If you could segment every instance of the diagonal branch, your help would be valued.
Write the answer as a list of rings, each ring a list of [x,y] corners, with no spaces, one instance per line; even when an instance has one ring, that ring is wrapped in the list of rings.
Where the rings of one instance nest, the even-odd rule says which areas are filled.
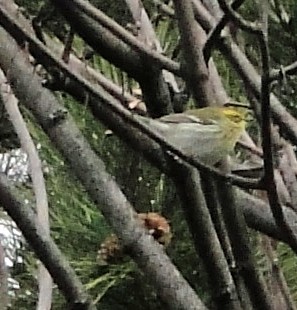
[[[36,215],[31,208],[23,204],[15,196],[17,191],[9,184],[5,175],[1,172],[0,177],[0,204],[17,225],[32,248],[33,248],[36,255],[43,263],[46,267],[66,299],[73,307],[72,309],[75,309],[75,304],[79,304],[87,310],[94,310],[96,309],[92,304],[82,284],[72,268],[57,246],[44,229],[36,220]]]
[[[190,0],[175,0],[174,3],[181,38],[182,48],[185,64],[185,79],[189,89],[190,89],[196,102],[196,106],[200,107],[212,105],[214,104],[214,98],[209,79],[209,72],[204,60],[203,49],[204,42],[203,37],[203,29],[196,23],[193,10],[192,1]]]
[[[139,51],[145,58],[153,60],[155,64],[161,66],[171,72],[175,73],[179,73],[179,65],[175,62],[167,57],[159,53],[149,49],[146,45],[137,40],[133,35],[123,28],[113,20],[104,14],[103,12],[96,8],[86,1],[78,0],[66,1],[68,0],[61,0],[57,1],[53,0],[51,1],[58,7],[64,6],[65,7],[71,6],[79,10],[99,23],[103,26],[110,31],[124,42],[137,51]]]
[[[5,73],[9,75],[9,79],[16,95],[19,96],[25,106],[30,109],[52,141],[63,154],[95,203],[100,209],[130,255],[144,272],[158,292],[161,299],[172,309],[206,309],[202,302],[164,252],[163,248],[151,237],[141,225],[134,210],[112,176],[108,174],[104,164],[92,149],[77,127],[74,121],[68,113],[58,102],[56,98],[49,90],[42,88],[41,79],[34,72],[16,43],[5,31],[0,29],[0,39],[6,41],[5,45],[0,44],[0,65]]]
[[[201,186],[199,173],[197,170],[182,164],[180,166],[178,160],[173,159],[174,181],[181,198],[181,202],[188,225],[193,238],[196,251],[199,255],[204,265],[207,272],[213,299],[217,304],[218,309],[238,310],[240,306],[239,300],[229,266],[230,262],[226,260],[220,241],[222,236],[218,236],[218,233],[215,229],[209,209],[211,207],[207,203]]]
[[[244,219],[243,213],[236,203],[235,193],[230,185],[224,182],[217,182],[218,193],[221,201],[222,213],[223,214],[231,244],[235,260],[239,275],[243,278],[247,289],[249,293],[249,297],[252,302],[254,309],[263,309],[270,310],[272,306],[270,297],[268,293],[266,285],[263,278],[255,266],[255,263],[250,245],[249,237]]]
[[[167,150],[184,160],[184,161],[200,170],[211,174],[218,178],[225,180],[239,186],[249,188],[259,188],[259,184],[257,180],[244,178],[230,174],[225,174],[214,168],[206,165],[188,156],[178,149],[170,144],[159,134],[153,131],[137,118],[133,116],[130,112],[125,109],[112,97],[103,90],[98,91],[99,87],[97,86],[96,88],[87,81],[81,78],[81,76],[69,70],[68,66],[64,63],[58,60],[47,48],[40,44],[38,40],[33,37],[4,11],[0,9],[0,21],[13,36],[28,42],[30,47],[35,50],[37,59],[47,67],[54,67],[58,66],[59,69],[64,75],[80,85],[83,90],[90,96],[96,98],[99,102],[103,100],[104,104],[97,108],[101,111],[101,119],[104,123],[107,120],[103,118],[103,110],[108,114],[112,113],[139,130],[155,142]],[[118,122],[111,130],[119,134],[120,137],[124,135],[119,126]],[[157,147],[150,146],[144,154],[148,156],[152,155],[152,150]],[[160,151],[159,154],[150,158],[151,162],[156,162],[156,157],[160,157]],[[167,156],[165,152],[162,149],[163,158]],[[135,141],[133,141],[133,147],[135,147]],[[125,130],[127,133],[127,126],[125,126]],[[83,92],[79,94],[85,96]],[[111,125],[107,122],[107,126]]]
[[[205,59],[206,63],[207,63],[211,55],[212,50],[216,44],[220,36],[222,31],[227,24],[230,20],[230,16],[225,12],[225,13],[217,23],[215,27],[211,30],[208,36],[207,42],[205,44],[203,52],[204,52]],[[228,5],[234,10],[238,9],[244,1],[245,0],[236,0],[230,5],[232,6]],[[225,2],[226,1],[218,1],[222,9],[222,2],[223,2],[228,6]]]
[[[0,90],[5,108],[20,140],[22,148],[26,152],[28,156],[31,176],[33,184],[33,188],[35,195],[36,203],[37,219],[46,232],[48,237],[50,233],[48,207],[48,202],[44,177],[43,178],[42,165],[38,153],[29,132],[25,122],[19,110],[17,100],[14,95],[6,80],[3,72],[0,69]],[[38,278],[39,290],[37,310],[50,309],[52,301],[52,280],[44,265],[39,265]]]
[[[158,53],[162,54],[163,52],[160,42],[155,32],[152,24],[141,0],[125,0],[126,3],[133,17],[134,21],[137,26],[138,37],[139,41],[144,42],[148,46],[150,50],[152,49],[157,51]],[[175,93],[179,93],[179,88],[177,84],[176,80],[172,72],[163,69],[162,73],[166,82],[170,84]]]
[[[52,1],[59,9],[59,10],[81,37],[101,55],[124,70],[138,81],[142,89],[143,96],[152,116],[160,116],[173,112],[168,84],[166,84],[161,71],[163,64],[165,68],[175,66],[175,70],[179,72],[179,64],[161,54],[156,52],[137,40],[133,35],[128,32],[114,21],[87,2],[79,0],[71,1],[64,0],[62,1]],[[108,32],[110,40],[103,42],[103,31]],[[120,44],[125,45],[127,51],[123,56],[123,49],[119,49]],[[92,38],[94,32],[102,34],[99,36]],[[132,60],[132,65],[128,65],[128,57]],[[96,40],[101,41],[101,49],[99,45]],[[125,41],[129,41],[132,45],[127,45]],[[110,45],[113,45],[111,53]],[[107,53],[103,50],[110,50]],[[118,40],[118,44],[114,43]],[[152,67],[151,63],[155,64]],[[116,57],[118,61],[114,59]]]
[[[237,13],[234,9],[233,5],[228,4],[225,0],[218,0],[219,3],[221,8],[225,14],[224,16],[230,20],[241,29],[253,34],[258,34],[262,31],[258,24],[246,21],[246,20],[242,18],[240,14]]]
[[[271,125],[270,93],[269,72],[270,72],[269,59],[268,37],[265,28],[259,36],[262,59],[261,99],[261,117],[262,121],[261,126],[263,156],[264,162],[264,172],[263,183],[267,191],[268,199],[272,212],[276,222],[279,226],[287,235],[289,244],[293,250],[297,253],[297,235],[294,233],[286,219],[278,196],[274,173],[273,156],[272,146]]]

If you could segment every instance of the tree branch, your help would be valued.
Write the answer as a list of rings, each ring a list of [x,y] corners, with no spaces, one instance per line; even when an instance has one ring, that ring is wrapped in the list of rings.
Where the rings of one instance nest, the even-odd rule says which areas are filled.
[[[95,310],[96,308],[92,304],[82,284],[73,270],[57,246],[44,229],[36,220],[36,215],[31,208],[23,204],[15,197],[16,191],[10,186],[6,177],[3,173],[0,173],[0,204],[16,224],[21,231],[28,242],[33,249],[36,255],[44,264],[68,302],[74,307],[77,302],[84,306],[86,310]]]
[[[230,16],[225,12],[225,13],[220,19],[217,23],[215,27],[209,32],[208,38],[206,42],[203,50],[206,63],[207,63],[211,55],[211,52],[214,47],[217,43],[222,31],[227,24],[230,20]],[[234,10],[238,9],[244,1],[245,0],[236,0],[230,5],[225,4],[227,5],[226,6],[230,7]],[[221,7],[222,9],[222,1],[218,1]]]
[[[130,255],[145,273],[158,292],[161,299],[166,303],[170,309],[205,309],[204,305],[164,252],[162,247],[146,232],[137,219],[136,213],[112,177],[106,171],[104,163],[99,159],[85,139],[68,113],[57,101],[54,95],[49,91],[41,87],[41,79],[34,74],[31,67],[15,42],[5,31],[0,29],[1,42],[6,41],[5,46],[0,43],[0,65],[7,74],[16,95],[20,97],[25,106],[30,109],[38,121],[58,148],[64,155],[81,181],[95,203],[100,209],[122,242],[123,246],[127,248]]]
[[[297,73],[297,61],[296,61],[291,64],[285,67],[283,67],[279,69],[275,69],[270,72],[269,81],[270,82],[272,82],[279,79],[284,79],[286,75],[293,75]]]
[[[78,0],[74,0],[70,1],[66,0],[52,0],[53,4],[61,9],[61,13],[65,11],[65,9],[70,9],[71,12],[74,9],[78,10],[98,22],[107,29],[114,35],[121,39],[123,42],[127,44],[136,51],[140,52],[145,58],[153,60],[156,65],[168,70],[169,71],[174,73],[178,73],[180,69],[178,64],[167,57],[159,53],[149,49],[146,45],[140,42],[131,34],[123,28],[113,20],[107,16],[98,9],[94,7],[86,1]]]
[[[231,64],[242,79],[247,88],[251,90],[256,98],[259,100],[261,91],[261,79],[257,71],[247,58],[246,56],[230,37],[225,36],[225,37],[221,39],[217,47]],[[273,118],[278,125],[282,128],[289,138],[294,144],[297,144],[297,121],[282,105],[274,94],[271,94],[271,110]],[[194,9],[196,18],[206,31],[211,31],[216,24],[216,21],[203,6],[199,1],[195,1]]]
[[[232,21],[237,26],[243,30],[250,33],[258,35],[261,31],[261,29],[257,23],[254,23],[247,21],[239,14],[234,10],[234,6],[229,4],[224,0],[218,0],[219,3],[221,8],[225,14],[226,18]]]
[[[226,259],[223,251],[209,211],[210,206],[207,205],[201,186],[199,174],[197,170],[183,164],[179,164],[178,160],[173,159],[174,181],[181,198],[181,202],[188,225],[193,238],[196,251],[199,255],[204,264],[205,268],[207,272],[212,292],[212,298],[217,305],[218,309],[235,310],[239,309],[240,305],[233,279],[229,269],[229,263]]]
[[[103,90],[98,91],[99,87],[95,87],[75,73],[70,70],[66,64],[58,60],[47,48],[43,46],[23,28],[7,14],[7,13],[0,9],[0,21],[12,35],[29,42],[30,47],[34,48],[39,61],[46,67],[54,67],[58,66],[60,71],[71,80],[80,85],[84,92],[79,91],[79,96],[86,96],[85,92],[87,93],[89,98],[94,97],[100,102],[105,102],[99,106],[97,105],[98,117],[109,126],[112,124],[110,122],[106,122],[105,115],[111,120],[110,113],[114,114],[123,121],[127,122],[135,128],[138,129],[154,142],[159,144],[168,151],[165,152],[159,149],[163,154],[160,158],[167,158],[166,152],[169,151],[182,159],[189,164],[195,167],[199,170],[210,173],[217,178],[220,178],[239,186],[249,188],[259,188],[259,184],[257,180],[244,178],[230,174],[225,174],[214,168],[206,165],[188,156],[178,149],[170,144],[159,134],[153,131],[136,117],[135,117],[125,109],[112,97]],[[144,154],[148,156],[152,162],[156,162],[156,158],[160,156],[160,152],[155,152],[156,156],[150,157],[155,147],[150,146]],[[116,124],[112,129],[113,131],[118,133],[120,137],[123,137],[123,132],[119,126],[118,119]],[[127,125],[124,125],[125,133],[127,133]],[[133,141],[133,147],[136,147],[135,141]]]
[[[168,65],[172,69],[172,65],[176,65],[176,70],[179,71],[179,65],[162,54],[158,53],[139,41],[131,34],[99,10],[94,7],[86,1],[76,0],[72,1],[64,0],[62,1],[53,1],[70,24],[85,41],[96,51],[114,64],[122,68],[139,82],[147,105],[153,118],[174,112],[173,111],[169,89],[163,77],[161,68],[163,68],[161,64],[162,62],[165,70]],[[102,30],[97,32],[97,28],[103,28],[104,31],[110,32],[110,36],[114,36],[113,41],[118,41],[119,43],[111,48],[111,42],[102,42],[103,36]],[[119,49],[120,44],[125,44],[126,41],[133,45],[126,45],[129,50],[124,56]],[[131,54],[135,54],[134,61],[131,65],[127,66],[127,59]],[[99,33],[102,35],[91,38],[93,33]],[[112,52],[104,53],[104,49],[114,50]],[[99,40],[103,46],[98,48],[100,44],[95,40]],[[111,59],[118,54],[118,59]],[[132,72],[133,67],[137,72]],[[79,24],[81,21],[81,27]]]
[[[3,103],[15,130],[20,140],[23,150],[27,153],[29,161],[30,171],[32,179],[36,202],[37,218],[41,226],[43,226],[45,231],[48,236],[50,235],[48,208],[48,203],[45,182],[43,177],[42,166],[39,156],[24,120],[19,110],[17,100],[13,94],[11,89],[7,83],[3,72],[0,69],[0,92],[2,95]],[[43,310],[51,308],[52,298],[52,280],[49,274],[43,265],[39,265],[39,295],[37,309]]]
[[[163,51],[159,40],[155,32],[152,24],[147,13],[141,0],[125,0],[126,3],[133,17],[134,21],[138,26],[138,38],[140,41],[145,43],[145,45],[149,47],[149,50],[155,50],[162,55]],[[171,71],[164,70],[162,73],[165,81],[170,84],[174,92],[179,92],[179,88],[177,84],[176,80],[174,76]]]
[[[236,264],[235,268],[238,269],[238,273],[243,279],[249,294],[249,299],[252,301],[253,309],[262,309],[271,310],[272,308],[271,299],[268,293],[266,285],[262,277],[256,267],[252,252],[250,247],[248,235],[243,213],[236,203],[234,196],[235,194],[230,185],[224,182],[217,182],[217,186],[221,204],[222,211],[231,243]]]
[[[264,172],[263,183],[267,191],[268,200],[274,217],[277,224],[288,236],[289,245],[297,254],[297,235],[294,233],[286,219],[278,196],[274,173],[273,156],[271,130],[271,120],[270,97],[270,91],[269,74],[270,70],[269,59],[268,34],[265,28],[259,36],[259,39],[261,51],[262,61],[261,95],[261,124],[262,144],[264,164]]]

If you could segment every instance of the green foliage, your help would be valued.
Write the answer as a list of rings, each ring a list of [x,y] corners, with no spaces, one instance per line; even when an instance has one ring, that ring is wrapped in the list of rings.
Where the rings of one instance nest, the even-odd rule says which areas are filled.
[[[295,275],[297,266],[296,261],[296,254],[286,245],[282,243],[280,243],[277,248],[278,256],[278,261],[276,261],[276,262],[284,274],[286,280],[294,301],[297,302],[297,286],[296,277],[293,276]]]

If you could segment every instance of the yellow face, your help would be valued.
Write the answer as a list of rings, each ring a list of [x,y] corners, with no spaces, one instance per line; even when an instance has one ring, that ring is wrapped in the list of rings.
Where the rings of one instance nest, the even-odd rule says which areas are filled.
[[[231,108],[225,107],[227,108],[223,108],[223,113],[228,119],[234,123],[239,125],[241,126],[243,125],[244,127],[247,120],[249,112],[246,108]]]

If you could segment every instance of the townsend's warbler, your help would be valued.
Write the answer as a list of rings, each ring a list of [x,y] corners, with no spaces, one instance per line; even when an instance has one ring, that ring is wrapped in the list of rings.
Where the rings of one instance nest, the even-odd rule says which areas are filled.
[[[183,151],[186,154],[194,157],[209,165],[214,165],[231,153],[245,128],[246,122],[246,108],[224,107],[207,107],[205,108],[189,110],[183,113],[173,114],[162,117],[158,119],[150,119],[141,117],[146,123],[164,136],[169,143]]]

